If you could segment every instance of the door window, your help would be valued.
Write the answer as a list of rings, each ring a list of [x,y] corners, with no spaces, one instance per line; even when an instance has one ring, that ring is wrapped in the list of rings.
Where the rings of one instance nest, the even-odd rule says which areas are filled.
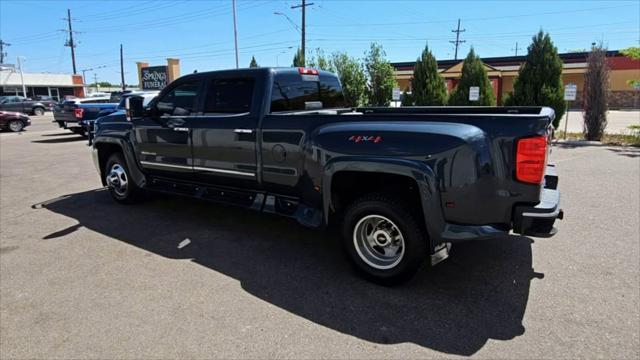
[[[214,79],[209,82],[205,104],[204,113],[213,114],[217,113],[222,114],[235,114],[250,113],[254,88],[254,83],[253,79]]]
[[[157,114],[159,116],[167,115],[184,116],[188,115],[195,111],[197,97],[200,85],[200,81],[195,80],[180,84],[161,97],[156,104]]]

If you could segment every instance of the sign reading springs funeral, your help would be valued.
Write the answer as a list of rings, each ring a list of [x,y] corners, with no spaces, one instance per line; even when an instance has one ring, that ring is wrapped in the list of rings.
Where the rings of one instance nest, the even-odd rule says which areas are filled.
[[[142,86],[143,90],[160,90],[164,88],[167,84],[167,66],[155,66],[153,67],[149,67],[141,68]]]

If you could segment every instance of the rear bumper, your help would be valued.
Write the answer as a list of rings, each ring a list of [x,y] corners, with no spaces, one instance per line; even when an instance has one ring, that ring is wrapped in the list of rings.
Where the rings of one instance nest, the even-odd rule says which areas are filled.
[[[560,199],[560,193],[558,190],[545,188],[542,191],[540,203],[534,206],[526,206],[520,205],[515,207],[513,220],[514,232],[524,235],[539,237],[550,237],[556,234],[557,230],[554,226],[556,219],[563,219],[563,210],[559,207]]]
[[[556,219],[563,219],[563,211],[560,207],[560,193],[557,189],[558,183],[558,177],[554,165],[548,165],[546,171],[545,176],[544,187],[541,192],[540,201],[536,206],[517,205],[514,209],[513,226],[514,232],[524,235],[539,237],[551,237],[557,233],[557,229],[553,227]]]

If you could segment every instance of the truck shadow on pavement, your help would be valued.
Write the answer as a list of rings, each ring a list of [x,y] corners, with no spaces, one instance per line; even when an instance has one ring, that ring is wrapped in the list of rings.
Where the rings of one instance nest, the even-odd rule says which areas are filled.
[[[78,220],[78,224],[43,236],[43,241],[64,241],[64,236],[82,227],[170,259],[187,259],[238,280],[245,291],[269,303],[330,329],[378,344],[413,343],[449,354],[470,355],[480,350],[489,339],[508,340],[525,333],[522,323],[528,299],[531,279],[544,277],[532,270],[531,238],[517,236],[480,242],[455,245],[450,258],[432,269],[423,268],[413,280],[399,287],[387,288],[364,281],[353,272],[333,234],[304,228],[291,220],[184,198],[154,196],[141,204],[128,206],[117,205],[103,189],[67,195],[34,206]]]

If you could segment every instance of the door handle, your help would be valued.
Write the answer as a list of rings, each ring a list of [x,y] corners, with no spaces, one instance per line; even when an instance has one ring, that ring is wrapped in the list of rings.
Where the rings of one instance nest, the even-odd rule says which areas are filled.
[[[177,132],[187,132],[191,129],[184,127],[174,127],[173,130]]]
[[[235,133],[244,134],[250,134],[254,131],[250,129],[235,129],[234,131]]]

